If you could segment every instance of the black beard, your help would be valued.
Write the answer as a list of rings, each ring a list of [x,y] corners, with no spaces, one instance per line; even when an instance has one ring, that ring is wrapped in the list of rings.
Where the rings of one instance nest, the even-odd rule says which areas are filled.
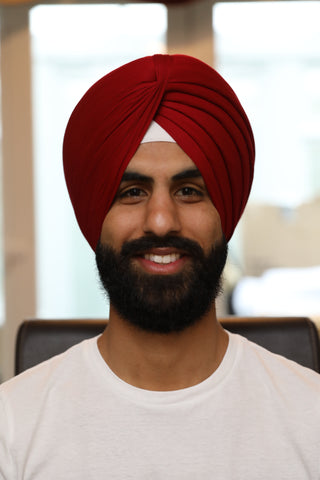
[[[221,290],[221,284],[222,272],[226,262],[228,247],[225,238],[206,255],[198,243],[186,238],[170,236],[164,237],[151,236],[124,243],[119,254],[112,248],[99,242],[96,249],[96,262],[102,284],[109,297],[111,303],[121,317],[127,321],[145,331],[163,334],[182,331],[200,320],[209,310]],[[172,247],[187,253],[190,257],[190,262],[180,273],[169,275],[162,275],[148,274],[136,268],[132,262],[132,257],[148,250],[160,247]]]

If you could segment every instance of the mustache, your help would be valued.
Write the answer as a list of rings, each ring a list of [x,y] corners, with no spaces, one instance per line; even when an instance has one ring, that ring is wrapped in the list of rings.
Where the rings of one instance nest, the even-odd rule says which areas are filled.
[[[204,254],[203,250],[199,244],[195,241],[184,237],[177,237],[170,235],[162,237],[159,237],[155,235],[150,236],[142,237],[137,239],[125,242],[121,249],[121,255],[124,257],[129,257],[140,254],[144,252],[153,248],[164,248],[168,247],[175,248],[181,250],[187,254],[194,257],[203,258]]]

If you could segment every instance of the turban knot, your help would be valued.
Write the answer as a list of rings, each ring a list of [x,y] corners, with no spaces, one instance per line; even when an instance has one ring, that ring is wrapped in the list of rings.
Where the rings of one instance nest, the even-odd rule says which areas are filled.
[[[212,68],[199,60],[185,55],[155,55],[136,60],[120,67],[103,77],[90,88],[77,105],[71,115],[65,133],[63,148],[64,172],[69,193],[80,228],[91,246],[95,250],[101,233],[102,224],[115,196],[123,174],[129,162],[135,153],[153,119],[167,131],[197,166],[203,177],[210,196],[220,215],[224,235],[229,241],[244,209],[251,189],[254,166],[254,140],[249,121],[235,93],[222,77]]]

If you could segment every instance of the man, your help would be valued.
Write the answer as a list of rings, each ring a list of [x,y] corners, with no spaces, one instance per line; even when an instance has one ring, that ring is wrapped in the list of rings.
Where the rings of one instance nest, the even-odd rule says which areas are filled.
[[[193,479],[320,479],[319,459],[320,381],[317,374],[222,329],[216,318],[215,302],[227,253],[227,244],[246,204],[253,177],[254,145],[250,124],[234,92],[214,70],[198,60],[184,56],[155,55],[132,62],[105,76],[89,90],[76,107],[67,126],[64,142],[64,167],[69,192],[80,227],[95,253],[100,277],[110,299],[109,325],[101,336],[87,341],[7,382],[0,388],[0,479],[6,479]]]

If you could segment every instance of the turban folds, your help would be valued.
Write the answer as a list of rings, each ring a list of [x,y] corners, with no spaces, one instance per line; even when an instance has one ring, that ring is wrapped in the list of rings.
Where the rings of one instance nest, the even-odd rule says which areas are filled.
[[[242,214],[250,192],[253,177],[254,161],[254,140],[249,121],[238,99],[232,89],[214,69],[195,58],[183,55],[154,55],[133,61],[109,73],[91,87],[76,106],[69,120],[64,137],[63,152],[65,178],[79,226],[92,248],[96,248],[101,232],[102,224],[115,196],[123,174],[129,162],[135,153],[153,119],[169,133],[200,170],[212,201],[219,213],[225,237],[229,240]]]

